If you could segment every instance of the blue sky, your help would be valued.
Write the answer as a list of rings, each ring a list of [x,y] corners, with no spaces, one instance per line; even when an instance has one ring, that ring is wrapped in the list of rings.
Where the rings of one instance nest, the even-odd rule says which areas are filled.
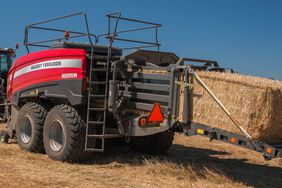
[[[183,0],[175,0],[171,1],[159,0],[145,0],[141,1],[127,0],[123,0],[119,1],[115,0],[50,0],[46,1],[32,0],[21,1],[2,1],[0,14],[1,18],[0,43],[1,47],[14,47],[17,42],[22,43],[24,27],[27,24],[70,13],[83,11],[87,13],[90,27],[92,32],[97,33],[105,32],[107,25],[105,14],[112,12],[122,12],[123,16],[146,20],[154,22],[161,23],[162,27],[159,32],[161,45],[161,50],[174,52],[179,56],[217,60],[223,67],[227,67],[235,69],[244,74],[271,77],[282,80],[282,1],[276,0]],[[18,57],[26,53],[22,45],[18,51]],[[72,23],[77,28],[81,24],[79,20],[74,20]]]

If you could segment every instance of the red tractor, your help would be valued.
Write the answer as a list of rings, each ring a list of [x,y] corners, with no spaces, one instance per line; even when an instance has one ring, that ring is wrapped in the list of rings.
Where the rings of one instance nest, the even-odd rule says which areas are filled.
[[[123,139],[136,151],[155,154],[164,153],[168,150],[172,143],[175,131],[182,131],[187,135],[201,135],[216,139],[234,137],[242,142],[230,143],[243,146],[263,153],[266,159],[281,156],[281,151],[269,145],[252,141],[245,132],[246,137],[214,129],[206,125],[195,124],[192,120],[193,104],[193,90],[189,87],[185,87],[184,114],[184,120],[180,122],[176,117],[179,107],[178,93],[180,80],[185,84],[189,86],[192,76],[201,81],[194,70],[198,69],[223,71],[215,61],[186,58],[180,58],[173,53],[159,51],[159,45],[157,35],[160,24],[125,18],[118,14],[108,14],[109,26],[107,34],[98,35],[90,34],[85,13],[78,13],[29,25],[25,29],[25,38],[24,43],[28,51],[32,46],[50,48],[48,49],[28,54],[16,60],[9,71],[7,84],[8,108],[8,114],[7,131],[2,138],[6,143],[8,138],[16,138],[20,148],[32,152],[46,152],[50,159],[73,162],[82,160],[88,157],[91,151],[102,152],[105,146],[105,139]],[[68,18],[81,15],[85,22],[86,32],[80,32],[43,27],[47,23]],[[121,34],[141,30],[152,30],[156,33],[154,42],[121,38]],[[64,36],[54,39],[29,42],[29,30],[42,30],[62,33]],[[146,25],[140,28],[118,31],[118,25],[119,21],[133,22]],[[136,47],[117,48],[112,46],[114,41],[120,41],[135,44],[142,44],[142,46]],[[71,42],[72,38],[87,37],[88,43]],[[104,36],[109,42],[107,46],[98,45],[99,40]],[[169,74],[154,74],[143,71],[167,71]],[[123,51],[133,48],[137,50],[123,56]],[[147,47],[157,47],[156,51],[143,50]],[[201,66],[196,66],[189,63],[191,61],[204,64]],[[115,22],[113,30],[111,23]],[[221,141],[228,142],[229,138]]]

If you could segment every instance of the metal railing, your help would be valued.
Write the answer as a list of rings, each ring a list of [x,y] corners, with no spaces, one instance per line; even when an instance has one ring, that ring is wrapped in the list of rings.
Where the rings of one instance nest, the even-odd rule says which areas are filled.
[[[30,50],[29,47],[33,46],[34,47],[42,47],[49,48],[51,47],[50,43],[57,41],[67,41],[70,39],[82,37],[87,37],[92,47],[93,45],[92,39],[93,37],[96,45],[102,37],[110,40],[127,42],[129,43],[142,44],[142,46],[135,46],[128,48],[123,48],[124,50],[141,48],[156,47],[159,51],[160,44],[158,40],[158,28],[162,26],[159,24],[145,21],[121,17],[121,13],[115,13],[106,15],[108,19],[108,32],[103,34],[97,35],[93,34],[89,32],[89,26],[87,17],[85,12],[78,12],[80,13],[75,13],[39,22],[28,25],[25,27],[24,36],[24,44],[29,54]],[[43,26],[48,23],[73,17],[77,17],[82,16],[86,31],[82,32],[53,28]],[[67,36],[50,39],[46,40],[30,41],[30,30],[40,30],[47,31],[64,33],[68,33]],[[154,30],[154,41],[147,41],[131,39],[123,38],[118,37],[119,34],[139,31],[143,31],[145,30]],[[118,21],[124,21],[143,24],[147,26],[134,28],[132,29],[122,30],[118,31]],[[112,32],[111,25],[115,20],[115,26]]]
[[[97,43],[100,37],[102,37],[110,38],[114,37],[114,40],[138,44],[142,44],[140,47],[139,45],[127,48],[122,48],[123,50],[136,49],[144,48],[155,47],[159,50],[160,45],[161,45],[158,40],[158,28],[161,27],[161,24],[146,21],[128,18],[123,17],[122,18],[121,13],[112,13],[114,14],[110,14],[106,15],[108,19],[108,32],[104,34],[101,34],[97,36]],[[131,39],[118,37],[119,34],[136,32],[137,31],[143,31],[145,30],[153,30],[154,32],[154,41],[147,41],[135,39]],[[112,32],[112,30],[111,23],[114,21],[125,21],[133,23],[137,23],[142,24],[147,26],[141,26],[130,29],[122,30],[118,30],[118,23],[114,29],[115,32]]]
[[[87,17],[85,13],[81,12],[77,13],[71,14],[64,16],[55,18],[35,23],[26,26],[25,29],[24,40],[24,44],[29,54],[29,46],[42,47],[51,47],[51,45],[47,45],[46,43],[56,41],[62,41],[72,39],[70,38],[87,37],[90,43],[93,47],[93,45],[91,37],[94,37],[96,42],[96,35],[89,32],[89,27]],[[42,27],[41,25],[52,22],[72,17],[76,17],[81,15],[84,21],[86,32],[79,32],[75,31],[58,29],[46,27]],[[67,32],[69,36],[66,36],[58,38],[53,39],[36,41],[32,42],[29,41],[29,33],[31,29],[36,30],[42,30],[49,31],[66,33]],[[70,34],[75,34],[71,37]]]

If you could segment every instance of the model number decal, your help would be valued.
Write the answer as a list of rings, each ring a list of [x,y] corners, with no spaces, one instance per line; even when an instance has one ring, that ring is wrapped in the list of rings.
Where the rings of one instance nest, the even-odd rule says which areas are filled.
[[[66,73],[62,74],[62,79],[68,79],[77,78],[77,73]]]

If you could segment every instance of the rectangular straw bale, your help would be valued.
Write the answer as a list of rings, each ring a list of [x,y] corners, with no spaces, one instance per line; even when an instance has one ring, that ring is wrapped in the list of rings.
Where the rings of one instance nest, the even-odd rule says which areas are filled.
[[[199,72],[200,76],[225,106],[254,139],[270,143],[282,143],[282,82],[268,79],[229,73],[207,72]],[[200,94],[199,97],[194,97],[194,121],[207,124],[215,127],[222,128],[226,130],[233,131],[234,124],[229,119],[203,88],[195,81],[195,94]]]
[[[275,80],[250,76],[246,76],[237,74],[213,72],[198,72],[199,76],[203,79],[206,84],[226,107],[242,126],[254,139],[269,143],[282,143],[282,82]],[[215,102],[201,86],[194,79],[194,104],[193,121],[230,131],[239,133],[239,131]],[[176,119],[183,120],[184,87],[181,87],[179,96],[180,98],[179,115]],[[145,73],[166,74],[168,73],[164,71],[150,71],[146,70]]]

